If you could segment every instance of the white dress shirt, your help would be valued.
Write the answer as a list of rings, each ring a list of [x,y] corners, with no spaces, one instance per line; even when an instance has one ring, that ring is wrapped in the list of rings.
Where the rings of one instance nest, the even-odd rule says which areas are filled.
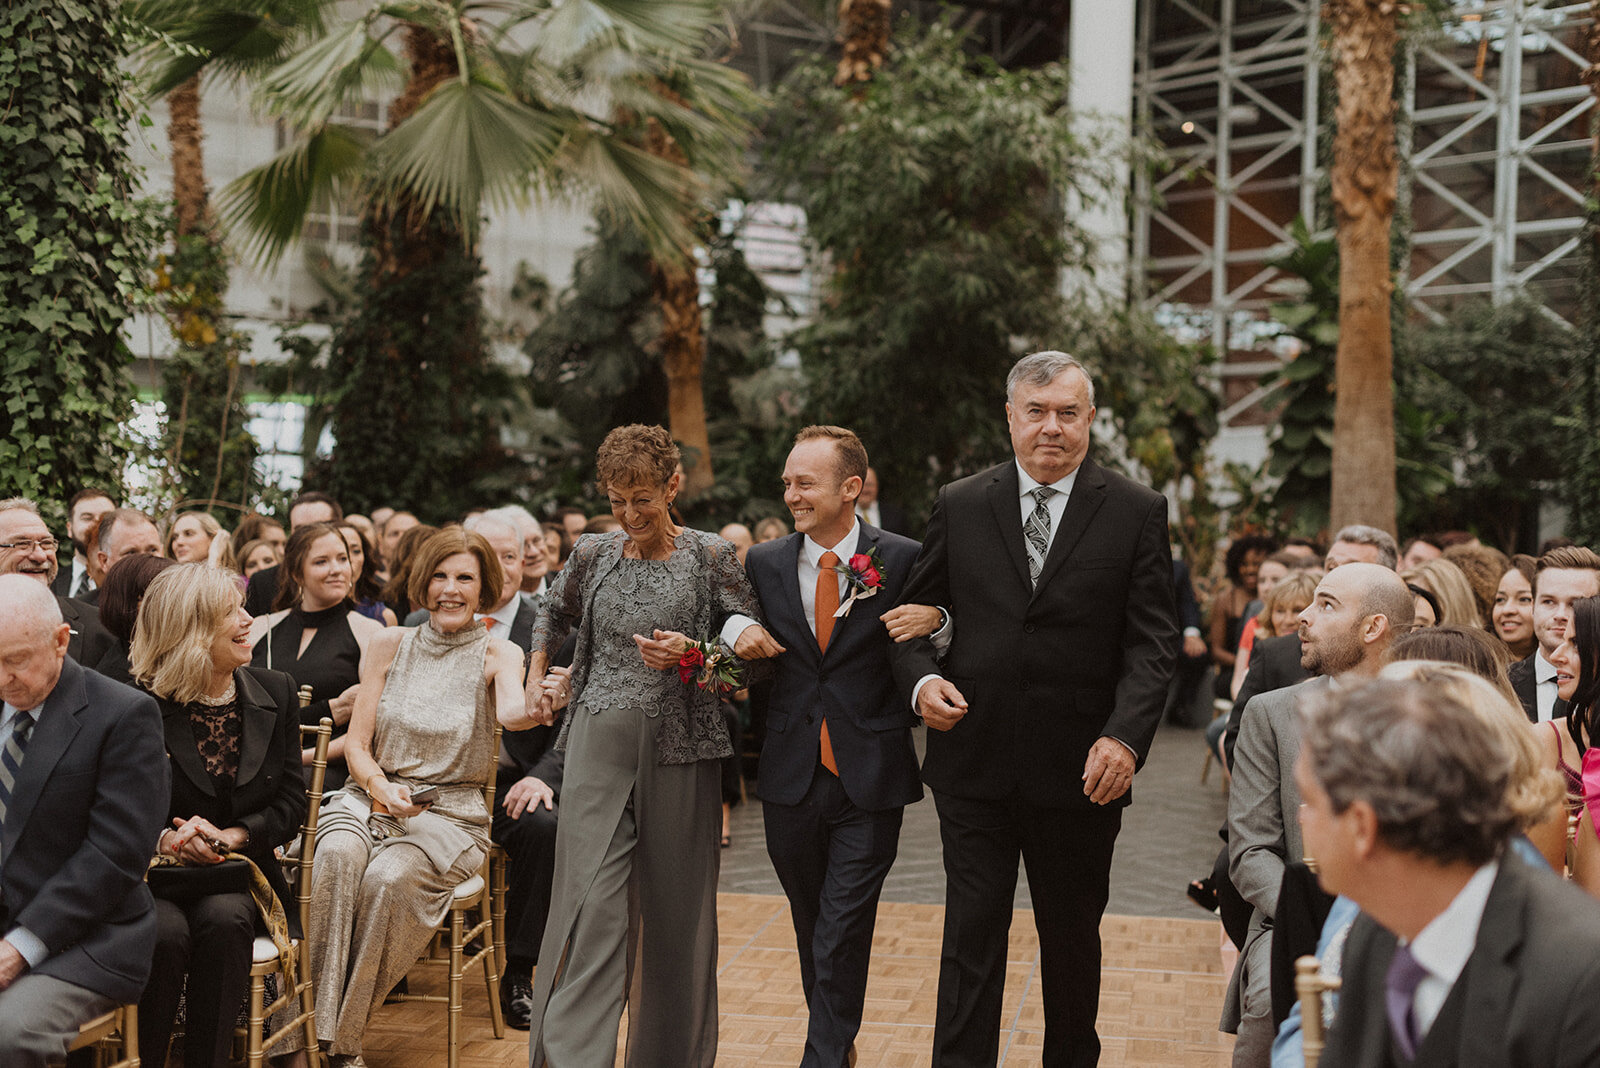
[[[1446,909],[1433,919],[1409,944],[1410,951],[1427,973],[1418,984],[1412,1001],[1419,1045],[1435,1021],[1473,951],[1489,894],[1498,871],[1498,862],[1491,862],[1479,868]]]
[[[493,619],[496,625],[490,629],[491,636],[509,640],[512,624],[519,610],[521,602],[520,597],[513,597],[506,603],[488,614],[475,614],[474,618],[478,620]]]
[[[48,947],[36,936],[25,928],[16,925],[3,938],[24,958],[30,969],[39,967],[49,955]],[[0,705],[0,747],[9,741],[14,720],[20,711],[8,702]],[[34,733],[38,732],[40,708],[28,710],[34,719]],[[26,750],[22,761],[27,759]]]
[[[1536,701],[1537,715],[1540,722],[1551,721],[1554,717],[1554,707],[1558,697],[1555,666],[1547,661],[1542,645],[1535,654]]]
[[[70,581],[68,587],[68,597],[76,597],[96,589],[96,583],[87,576],[86,560],[80,555],[75,553],[72,561]],[[83,585],[80,592],[79,585],[80,581]]]
[[[1050,519],[1049,537],[1046,555],[1058,528],[1072,491],[1079,468],[1075,469],[1063,478],[1048,485],[1057,491],[1047,502]],[[1043,485],[1026,472],[1018,461],[1020,519],[1024,527],[1038,505],[1032,491]]]

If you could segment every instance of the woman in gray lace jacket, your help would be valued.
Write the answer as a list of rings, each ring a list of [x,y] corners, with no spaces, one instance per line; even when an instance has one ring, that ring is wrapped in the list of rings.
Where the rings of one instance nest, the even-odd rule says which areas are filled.
[[[564,686],[557,676],[545,677],[550,659],[573,628],[578,629],[564,729],[566,760],[551,903],[534,990],[530,1062],[534,1066],[613,1066],[621,1010],[629,1007],[628,1065],[713,1068],[717,1044],[716,909],[721,799],[718,760],[733,752],[716,694],[681,681],[676,667],[688,639],[712,639],[732,613],[759,618],[757,600],[731,545],[717,536],[675,525],[669,508],[680,486],[677,449],[664,428],[633,425],[612,430],[598,450],[598,473],[622,530],[581,537],[541,605],[535,628],[528,701],[549,708],[551,692]]]

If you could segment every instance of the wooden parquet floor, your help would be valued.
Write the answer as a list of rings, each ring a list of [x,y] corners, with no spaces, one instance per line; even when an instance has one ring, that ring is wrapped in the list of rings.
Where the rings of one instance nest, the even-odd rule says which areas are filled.
[[[1103,924],[1104,962],[1099,1028],[1105,1068],[1225,1068],[1233,1041],[1215,1030],[1226,980],[1218,951],[1219,930],[1215,921],[1107,916]],[[800,1063],[807,1015],[800,991],[797,955],[785,899],[765,895],[719,894],[719,1068],[782,1068]],[[857,1045],[860,1068],[918,1068],[929,1064],[942,924],[942,907],[886,902],[880,906],[864,1024]],[[1011,1068],[1040,1065],[1043,1030],[1032,912],[1018,909],[1011,934],[999,1063]],[[408,1003],[381,1008],[367,1034],[365,1058],[371,1068],[408,1068],[445,1063],[445,1010],[443,1005]],[[508,1030],[505,1040],[494,1040],[482,981],[470,976],[464,1013],[463,1064],[475,1068],[522,1068],[527,1062],[527,1034]],[[414,991],[443,992],[443,967],[420,966],[411,973]]]

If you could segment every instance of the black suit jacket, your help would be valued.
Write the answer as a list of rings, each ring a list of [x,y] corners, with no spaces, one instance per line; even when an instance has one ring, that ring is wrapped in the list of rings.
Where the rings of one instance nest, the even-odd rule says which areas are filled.
[[[166,813],[169,778],[156,702],[147,695],[86,670],[69,658],[63,662],[60,678],[44,704],[24,756],[0,836],[0,932],[21,925],[44,943],[50,954],[36,971],[124,1002],[137,1001],[148,978],[155,947],[156,928],[153,902],[143,877]]]
[[[70,598],[73,569],[70,563],[66,566],[60,567],[55,578],[50,585],[51,592],[59,598]]]
[[[1547,871],[1538,871],[1507,850],[1489,896],[1473,951],[1450,999],[1460,1003],[1460,1013],[1442,1014],[1420,1047],[1417,1065],[1450,1065],[1462,1068],[1589,1068],[1600,1063],[1600,1027],[1595,1026],[1594,1007],[1600,1003],[1600,911],[1591,898]],[[1342,963],[1343,990],[1322,1063],[1343,1068],[1383,1068],[1394,1063],[1385,1004],[1385,979],[1398,940],[1363,913],[1349,932]]]
[[[1104,735],[1126,743],[1142,765],[1159,722],[1180,638],[1175,615],[1166,498],[1086,459],[1081,466],[1036,586],[1030,585],[1022,531],[1019,478],[1013,460],[942,488],[918,560],[902,601],[946,606],[954,617],[955,637],[942,668],[926,638],[894,646],[896,676],[908,701],[915,683],[926,674],[942,674],[961,691],[970,707],[951,731],[930,731],[922,776],[934,789],[973,799],[1019,798],[1028,803],[1055,807],[1089,806],[1080,777],[1091,746]],[[1115,804],[1130,802],[1131,790]]]
[[[1511,684],[1529,721],[1533,723],[1538,723],[1536,660],[1540,652],[1536,649],[1530,656],[1509,665],[1508,673]],[[1558,696],[1552,707],[1552,718],[1557,719],[1565,717],[1567,713],[1568,702]]]
[[[564,775],[564,751],[556,749],[556,745],[565,712],[560,710],[550,725],[534,727],[524,731],[506,731],[501,734],[502,749],[515,767],[500,769],[498,780],[502,786],[507,786],[522,778],[532,776],[545,782],[559,801]],[[508,638],[525,652],[525,665],[532,646],[533,629],[537,613],[536,605],[523,599],[513,620]],[[575,648],[576,635],[570,635],[552,661],[551,666],[570,666]]]
[[[895,644],[878,616],[898,603],[917,558],[919,543],[859,521],[858,553],[876,548],[883,562],[883,587],[871,598],[857,601],[847,616],[836,619],[826,652],[821,651],[803,608],[797,572],[806,536],[798,533],[750,548],[745,569],[756,591],[769,632],[787,650],[776,659],[757,792],[761,800],[796,805],[807,792],[817,767],[822,720],[826,717],[841,782],[852,804],[869,811],[896,808],[921,799],[922,793],[911,730],[918,722],[907,698],[895,683],[889,648]]]
[[[1234,749],[1243,720],[1243,713],[1251,698],[1264,693],[1294,685],[1312,676],[1301,664],[1301,643],[1297,633],[1257,640],[1252,647],[1248,670],[1232,709],[1224,737],[1224,749],[1230,771],[1234,764]]]
[[[244,605],[245,611],[253,616],[269,614],[276,596],[278,585],[279,566],[275,565],[259,570],[249,578]]]
[[[274,859],[273,850],[293,839],[303,821],[307,802],[302,772],[298,698],[292,677],[282,672],[247,666],[234,672],[241,717],[239,764],[233,788],[226,796],[220,796],[199,752],[191,725],[182,705],[159,698],[166,749],[173,768],[168,818],[202,816],[222,830],[237,825],[249,831],[250,841],[244,852],[259,866],[292,916],[291,897],[281,866]]]
[[[100,624],[96,610],[82,601],[63,597],[56,598],[64,620],[70,627],[68,655],[82,666],[97,670],[110,659],[114,659],[118,651],[116,639]]]

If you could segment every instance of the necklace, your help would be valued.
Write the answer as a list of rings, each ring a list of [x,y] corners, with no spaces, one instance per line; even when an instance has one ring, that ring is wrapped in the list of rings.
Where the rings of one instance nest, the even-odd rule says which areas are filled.
[[[203,694],[198,697],[198,703],[211,707],[222,707],[234,703],[236,696],[236,683],[231,676],[227,685],[221,695],[215,697]]]

